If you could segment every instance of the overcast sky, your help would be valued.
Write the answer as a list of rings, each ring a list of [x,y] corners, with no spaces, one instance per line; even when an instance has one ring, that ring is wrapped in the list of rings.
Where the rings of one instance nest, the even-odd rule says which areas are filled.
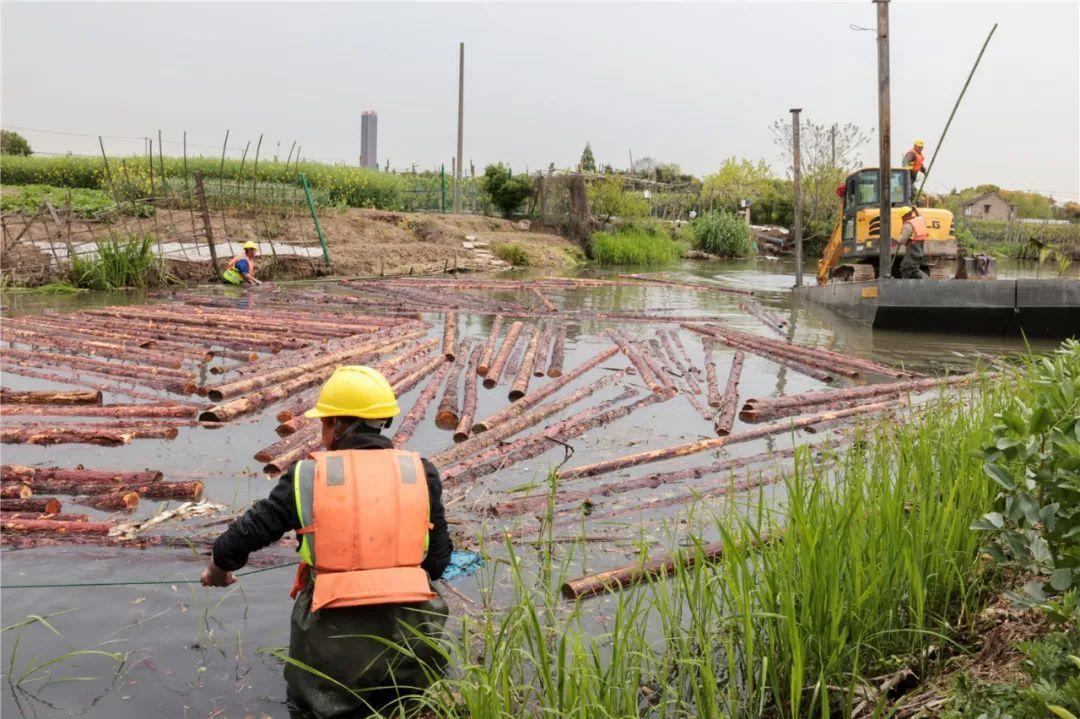
[[[227,128],[231,154],[264,132],[263,154],[285,153],[295,139],[307,158],[355,163],[360,150],[360,112],[371,108],[379,113],[379,161],[395,167],[449,165],[455,150],[458,41],[466,42],[465,162],[509,162],[515,171],[574,164],[588,140],[599,162],[625,167],[629,157],[651,156],[701,176],[715,170],[727,155],[763,158],[779,171],[780,158],[768,126],[798,105],[807,119],[877,128],[875,33],[852,30],[849,25],[875,26],[875,6],[866,0],[846,3],[590,4],[229,4],[37,4],[2,2],[0,116],[4,127],[17,127],[42,152],[94,153],[101,133],[111,153],[141,152],[141,137],[164,132],[166,153],[177,154],[184,129],[193,153],[218,154]],[[896,163],[913,138],[924,138],[931,153],[968,71],[992,23],[1001,23],[955,119],[929,184],[937,191],[991,181],[1009,188],[1050,192],[1059,199],[1080,199],[1080,3],[923,3],[895,0],[891,5],[893,153]],[[876,164],[876,135],[862,153],[865,164]],[[49,134],[24,128],[91,135]]]

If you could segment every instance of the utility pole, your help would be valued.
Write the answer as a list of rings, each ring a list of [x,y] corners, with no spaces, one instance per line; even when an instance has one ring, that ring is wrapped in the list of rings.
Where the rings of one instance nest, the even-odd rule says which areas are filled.
[[[889,47],[889,0],[873,0],[877,6],[877,43],[879,118],[879,259],[878,279],[891,278],[891,133]]]
[[[463,124],[464,72],[464,42],[459,42],[459,92],[457,140],[457,155],[454,173],[453,210],[456,214],[461,212],[461,188],[463,157]]]
[[[792,118],[794,206],[794,224],[793,231],[794,235],[796,276],[795,286],[800,288],[803,284],[803,252],[801,214],[802,205],[801,190],[801,164],[800,141],[800,118],[801,108],[794,108],[790,110]]]

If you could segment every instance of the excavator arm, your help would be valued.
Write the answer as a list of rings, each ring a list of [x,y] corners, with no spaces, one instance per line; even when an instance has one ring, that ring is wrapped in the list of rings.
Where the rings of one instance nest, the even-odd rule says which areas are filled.
[[[842,251],[842,239],[843,217],[841,215],[818,262],[817,271],[817,280],[819,285],[827,285],[829,282],[829,277],[830,269],[839,261]]]

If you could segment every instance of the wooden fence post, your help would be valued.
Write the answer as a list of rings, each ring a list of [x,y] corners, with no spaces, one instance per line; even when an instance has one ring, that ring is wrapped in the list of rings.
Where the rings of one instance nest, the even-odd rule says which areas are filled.
[[[201,169],[194,172],[196,191],[199,199],[205,234],[208,244],[214,274],[218,275],[218,262],[211,221],[204,186],[203,175]]]

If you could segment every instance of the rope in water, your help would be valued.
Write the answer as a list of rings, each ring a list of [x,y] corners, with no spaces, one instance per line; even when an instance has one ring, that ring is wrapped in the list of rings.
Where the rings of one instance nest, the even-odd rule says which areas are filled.
[[[101,582],[75,583],[11,584],[0,584],[0,590],[17,589],[71,588],[92,587],[151,585],[194,584],[200,583],[201,579],[182,579],[178,580],[144,580]],[[285,567],[295,567],[297,562],[293,562],[239,572],[233,575],[238,578]]]

